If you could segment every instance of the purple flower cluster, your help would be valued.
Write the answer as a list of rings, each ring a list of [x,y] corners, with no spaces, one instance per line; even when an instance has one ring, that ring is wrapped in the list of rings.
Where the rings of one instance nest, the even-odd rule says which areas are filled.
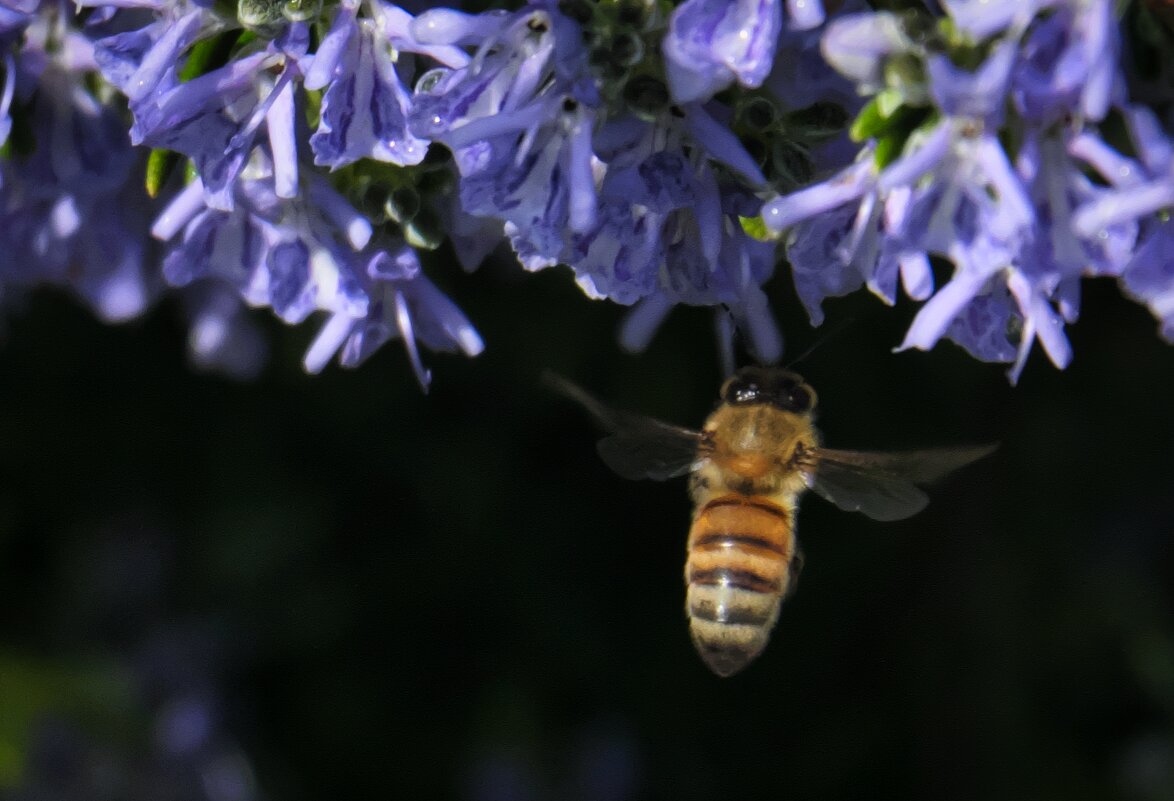
[[[1082,276],[1111,276],[1159,318],[1165,338],[1174,338],[1174,261],[1168,212],[1174,205],[1170,87],[1135,66],[1146,45],[1124,35],[1110,0],[956,0],[878,12],[855,0],[826,8],[817,0],[685,0],[673,6],[642,0],[531,0],[513,9],[482,12],[365,0],[239,0],[235,9],[207,0],[79,0],[80,13],[60,0],[5,0],[0,5],[0,292],[44,282],[70,287],[108,320],[131,318],[166,285],[186,293],[195,359],[248,375],[265,349],[241,309],[265,305],[289,324],[321,314],[321,329],[304,361],[316,373],[334,356],[353,367],[390,339],[402,340],[422,386],[430,380],[417,346],[476,355],[483,345],[471,323],[428,277],[450,252],[470,270],[504,239],[527,271],[564,264],[587,295],[634,307],[620,334],[626,348],[641,349],[676,304],[713,307],[727,364],[735,331],[761,362],[778,360],[783,346],[764,288],[784,256],[813,323],[823,320],[822,301],[865,287],[890,304],[900,290],[924,304],[901,347],[929,348],[945,336],[983,360],[1012,362],[1016,379],[1035,339],[1058,367],[1072,358],[1063,327],[1078,317]]]
[[[1079,315],[1081,277],[1112,276],[1159,317],[1164,338],[1174,341],[1174,248],[1167,246],[1174,187],[1169,134],[1151,111],[1133,101],[1119,61],[1122,43],[1110,0],[1035,0],[1028,2],[945,2],[943,16],[867,12],[838,18],[827,27],[822,40],[824,57],[869,100],[852,131],[864,144],[856,161],[822,181],[769,201],[763,208],[764,225],[785,237],[798,291],[814,322],[822,318],[821,301],[864,286],[890,304],[896,301],[898,281],[907,296],[924,302],[901,347],[927,349],[946,336],[982,360],[1012,362],[1011,379],[1017,381],[1035,339],[1055,365],[1063,368],[1073,356],[1063,328]],[[1125,120],[1137,160],[1119,153],[1102,138],[1119,120]]]
[[[478,335],[460,311],[422,274],[419,258],[400,233],[378,228],[337,189],[318,165],[340,170],[365,158],[400,167],[422,163],[428,146],[405,130],[408,96],[392,58],[393,48],[413,49],[413,41],[404,37],[411,16],[397,7],[378,5],[376,19],[358,19],[358,3],[343,3],[314,55],[309,55],[310,25],[290,14],[251,22],[274,37],[242,44],[242,29],[226,31],[214,12],[195,3],[158,2],[144,25],[97,39],[96,60],[104,76],[126,96],[133,119],[131,143],[174,152],[190,159],[198,176],[176,192],[152,224],[151,234],[167,245],[161,275],[173,287],[211,280],[231,287],[251,306],[269,306],[280,319],[295,324],[320,310],[327,318],[305,359],[306,369],[317,373],[336,352],[345,366],[358,365],[388,339],[401,338],[420,382],[426,388],[431,377],[419,358],[417,339],[435,350],[460,350],[473,356],[483,348]],[[181,81],[183,67],[204,47],[222,46],[224,37],[232,37],[236,52],[222,65]],[[317,131],[305,131],[307,92],[320,90]],[[432,56],[462,59],[460,52],[421,47]]]

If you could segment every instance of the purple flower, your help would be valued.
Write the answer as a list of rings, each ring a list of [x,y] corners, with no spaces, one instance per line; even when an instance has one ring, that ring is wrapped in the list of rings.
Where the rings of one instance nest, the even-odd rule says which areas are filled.
[[[763,220],[768,229],[777,234],[802,221],[860,199],[876,189],[876,174],[870,147],[866,147],[856,163],[824,181],[812,185],[785,196],[776,197],[765,204],[762,209]]]
[[[846,204],[826,213],[806,220],[795,227],[793,241],[787,253],[797,293],[807,311],[813,325],[820,325],[823,321],[822,301],[827,298],[847,295],[861,287],[865,279],[861,271],[853,267],[851,257],[846,259],[842,246],[849,236],[857,211]]]
[[[595,119],[593,90],[582,79],[586,64],[578,29],[570,20],[544,5],[533,5],[511,15],[493,14],[459,18],[448,12],[429,12],[416,19],[412,30],[424,32],[431,43],[462,43],[478,36],[486,37],[477,57],[464,68],[433,70],[419,81],[409,123],[414,134],[441,142],[453,150],[461,177],[460,192],[462,207],[467,214],[503,220],[527,269],[535,269],[556,263],[566,246],[568,232],[584,230],[596,220],[596,197],[592,141]]]
[[[444,143],[453,150],[461,177],[460,201],[467,214],[496,217],[512,226],[519,249],[529,255],[523,263],[532,270],[555,262],[566,245],[567,232],[592,226],[596,209],[591,143],[596,119],[592,103],[598,101],[573,68],[576,63],[585,67],[578,28],[568,19],[544,5],[533,5],[511,15],[490,14],[458,21],[445,14],[443,27],[436,21],[437,11],[419,16],[414,27],[428,33],[435,42],[443,31],[452,42],[463,42],[475,35],[487,36],[478,58],[462,69],[436,69],[419,82],[411,115],[412,132]]]
[[[140,160],[130,147],[117,112],[102,105],[87,89],[87,74],[91,61],[87,41],[71,32],[54,51],[42,49],[48,34],[49,16],[32,20],[22,50],[9,60],[8,78],[26,109],[31,128],[40,133],[37,145],[28,155],[16,155],[0,163],[0,284],[22,286],[47,283],[73,289],[106,321],[122,321],[139,315],[153,297],[157,282],[148,275],[149,248],[146,233],[150,210],[141,190]]]
[[[1124,45],[1110,0],[947,0],[929,9],[870,13],[862,0],[837,6],[827,25],[820,0],[776,0],[685,0],[671,9],[531,0],[515,11],[426,10],[416,16],[383,0],[339,0],[325,17],[280,3],[247,2],[236,12],[203,0],[85,0],[84,37],[59,3],[11,0],[0,7],[0,143],[9,142],[0,169],[0,278],[5,287],[49,282],[73,288],[109,320],[136,315],[153,295],[156,248],[166,283],[183,288],[191,308],[193,359],[244,375],[256,370],[263,347],[241,308],[264,305],[290,324],[320,312],[327,318],[306,359],[307,370],[320,371],[336,352],[343,366],[357,365],[388,340],[402,339],[421,385],[429,384],[418,346],[476,354],[483,347],[468,319],[425,277],[420,254],[448,235],[463,266],[472,268],[505,236],[525,270],[566,265],[587,295],[633,306],[620,335],[625,347],[639,349],[676,304],[711,306],[727,363],[736,327],[763,362],[779,358],[782,341],[762,288],[773,275],[779,243],[785,246],[797,292],[813,324],[822,322],[824,301],[864,287],[891,305],[901,292],[923,303],[900,348],[930,348],[946,336],[982,360],[1011,362],[1015,380],[1036,340],[1058,367],[1072,358],[1063,326],[1078,319],[1083,276],[1111,276],[1159,317],[1166,337],[1173,333],[1174,164],[1166,110],[1131,106],[1119,63]],[[140,163],[103,92],[92,88],[95,69],[127,98],[131,144],[178,153],[198,177],[182,186],[177,169],[161,189],[171,200],[152,229],[161,246],[142,240],[148,209]],[[1114,133],[1112,109],[1126,120],[1133,148],[1123,155],[1100,139]],[[35,147],[10,137],[14,116],[34,131]],[[1170,88],[1149,88],[1153,99],[1132,98],[1159,107]],[[850,135],[842,129],[842,110],[860,113]],[[442,146],[452,152],[452,162],[434,162]]]
[[[535,2],[515,13],[495,12],[474,16],[441,10],[426,11],[410,25],[414,40],[432,45],[478,47],[468,65],[434,70],[419,80],[408,121],[414,134],[449,146],[459,173],[460,208],[466,215],[498,220],[524,268],[534,270],[560,264],[569,264],[587,295],[629,304],[659,297],[671,303],[723,304],[762,331],[775,329],[759,311],[758,295],[773,266],[773,246],[752,241],[741,229],[737,216],[754,214],[752,200],[732,201],[746,187],[763,186],[764,176],[728,126],[729,112],[718,104],[689,103],[672,109],[640,109],[640,117],[602,99],[603,81],[592,71],[581,28],[548,2]],[[771,63],[766,56],[757,79],[760,83]],[[765,345],[761,352],[774,355],[779,348]]]
[[[305,357],[306,370],[317,373],[340,348],[343,366],[357,366],[383,343],[399,336],[404,341],[421,385],[427,389],[429,374],[422,366],[415,342],[420,341],[433,350],[460,350],[474,356],[483,348],[474,329],[455,306],[422,275],[416,252],[402,243],[371,239],[371,230],[321,178],[314,176],[305,199],[284,199],[276,196],[273,173],[259,162],[249,168],[257,176],[238,182],[232,212],[209,207],[198,181],[178,196],[157,220],[153,233],[162,240],[179,239],[164,260],[164,277],[175,286],[211,279],[232,287],[249,306],[268,306],[286,322],[298,323],[317,310],[329,312],[329,318]]]
[[[681,103],[704,101],[734,82],[750,87],[759,87],[770,71],[782,22],[781,0],[686,0],[672,11],[668,32],[662,43],[669,88],[675,101]],[[806,8],[805,4],[797,1],[794,5]]]
[[[234,288],[226,282],[210,280],[193,283],[182,292],[182,303],[189,320],[188,348],[191,361],[198,369],[217,372],[239,380],[252,379],[260,373],[268,354],[268,345],[263,333]]]
[[[942,0],[942,4],[952,23],[975,40],[980,41],[1008,28],[1014,26],[1021,30],[1026,27],[1033,17],[1047,4],[1048,0]],[[1060,4],[1066,0],[1057,0]]]
[[[643,348],[670,306],[676,304],[719,306],[731,314],[762,361],[775,361],[781,354],[781,338],[759,287],[773,274],[775,246],[752,239],[742,229],[736,218],[753,212],[754,199],[722,184],[705,162],[653,149],[654,129],[650,125],[643,140],[649,151],[642,161],[610,169],[600,191],[600,213],[595,227],[575,237],[567,262],[573,267],[580,286],[592,297],[607,297],[621,303],[641,303],[622,335],[621,342],[630,350]],[[638,147],[628,155],[641,153]]]
[[[856,290],[872,275],[873,265],[869,260],[869,254],[876,255],[870,246],[859,248],[872,233],[867,228],[876,226],[871,214],[877,206],[876,172],[870,156],[871,152],[867,147],[861,159],[851,166],[825,181],[768,202],[762,209],[762,217],[768,229],[780,234],[790,228],[787,240],[787,254],[797,292],[815,326],[823,321],[822,302],[827,297],[841,296]]]
[[[843,75],[832,69],[821,50],[821,41],[831,33],[838,20],[868,8],[864,0],[844,0],[824,28],[796,28],[793,24],[780,33],[770,74],[763,84],[777,98],[791,108],[803,108],[820,101],[833,102],[845,108],[856,108],[860,102],[854,85]],[[818,4],[807,4],[814,7]]]
[[[207,11],[197,6],[187,9],[179,3],[160,3],[155,7],[160,16],[141,28],[109,35],[95,42],[95,60],[105,78],[132,102],[139,102],[155,93],[179,71],[181,59],[188,47],[197,40],[203,27],[214,23],[214,17]]]
[[[27,26],[32,23],[41,4],[42,0],[6,0],[0,7],[0,50],[7,50],[19,41],[21,35]]]
[[[364,313],[368,300],[353,277],[354,246],[342,236],[335,221],[320,207],[301,200],[285,200],[276,195],[272,172],[257,164],[258,178],[239,182],[232,212],[206,206],[206,195],[198,180],[185,189],[157,220],[153,232],[158,239],[170,240],[183,233],[163,261],[163,275],[171,285],[184,286],[199,279],[214,278],[232,285],[249,305],[268,306],[287,323],[300,322],[316,309],[345,310],[355,314]]]
[[[599,134],[600,155],[608,165],[599,190],[601,210],[595,225],[576,235],[563,259],[571,264],[588,294],[628,304],[658,288],[668,291],[674,301],[707,306],[729,300],[713,294],[723,275],[720,261],[723,246],[744,236],[735,219],[737,213],[753,211],[753,201],[744,197],[738,207],[732,183],[723,186],[709,161],[697,149],[689,119],[697,109],[689,108],[684,119],[645,123],[630,119],[617,120]],[[668,150],[662,137],[667,133],[677,147]],[[710,135],[711,147],[720,137]],[[738,233],[729,234],[732,225]]]
[[[4,82],[0,90],[0,148],[6,143],[11,132],[12,126],[12,119],[10,113],[15,92],[16,78],[16,61],[12,53],[4,53],[2,66],[4,74]]]
[[[1082,3],[1058,3],[1050,15],[1038,19],[1028,32],[1013,79],[1012,95],[1018,112],[1027,120],[1041,124],[1062,121],[1076,110],[1086,119],[1095,121],[1103,118],[1114,95],[1120,95],[1118,34],[1111,0],[1090,0]]]
[[[1050,298],[1057,285],[1051,272],[1030,277],[1018,268],[1031,248],[1033,230],[1020,214],[1027,201],[1016,196],[1010,203],[1020,208],[1008,211],[1006,197],[993,196],[982,176],[985,162],[981,156],[954,180],[921,193],[915,190],[903,235],[913,239],[918,225],[926,224],[925,235],[916,239],[924,255],[935,253],[948,256],[954,267],[953,277],[928,300],[913,321],[900,350],[912,347],[927,350],[952,329],[975,356],[1006,354],[1004,350],[981,347],[964,339],[967,325],[953,326],[958,316],[980,317],[987,312],[987,296],[1004,280],[1018,304],[1023,323],[1018,362],[1010,377],[1017,378],[1032,342],[1038,335],[1056,366],[1065,367],[1071,354],[1062,332],[1062,321],[1051,306]],[[992,169],[997,173],[1002,167],[996,163]],[[982,309],[970,309],[976,302]]]
[[[1174,226],[1167,211],[1174,205],[1174,145],[1151,111],[1142,107],[1129,107],[1125,112],[1131,139],[1138,156],[1137,160],[1126,158],[1112,151],[1092,136],[1076,137],[1071,149],[1109,183],[1109,189],[1099,192],[1076,210],[1073,216],[1073,227],[1078,234],[1089,237],[1103,237],[1117,226],[1135,224],[1138,232],[1136,248],[1120,272],[1121,282],[1128,293],[1147,305],[1160,322],[1163,337],[1174,343]]]
[[[1056,367],[1064,367],[1071,359],[1071,349],[1063,333],[1064,323],[1076,321],[1079,311],[1079,280],[1086,275],[1118,275],[1137,235],[1134,225],[1118,224],[1096,237],[1080,234],[1072,225],[1074,208],[1104,191],[1095,187],[1069,153],[1061,134],[1028,129],[1019,151],[1014,173],[1026,192],[1034,220],[1030,226],[1007,228],[1000,212],[982,195],[970,197],[974,209],[961,219],[973,219],[972,225],[958,225],[936,250],[948,254],[957,268],[953,279],[923,309],[914,322],[904,346],[930,347],[939,335],[948,335],[979,358],[1003,360],[1009,355],[1000,338],[1016,337],[1017,350],[1010,375],[1013,381],[1020,375],[1033,340],[1037,338]],[[941,245],[952,240],[952,244],[943,250]],[[1011,237],[998,233],[1012,230]]]
[[[862,93],[876,93],[886,86],[885,65],[892,56],[915,50],[914,42],[906,35],[899,16],[889,12],[862,12],[845,14],[833,20],[828,24],[822,37],[822,57],[842,75],[856,84]]]
[[[1168,219],[1150,225],[1122,276],[1122,282],[1127,292],[1138,301],[1146,304],[1160,323],[1160,334],[1169,342],[1174,343],[1174,225]]]
[[[911,297],[927,301],[914,320],[901,347],[929,348],[946,335],[983,360],[1015,361],[1010,377],[1016,379],[1036,338],[1060,368],[1072,357],[1062,326],[1079,314],[1079,282],[1082,275],[1120,275],[1137,229],[1120,223],[1096,236],[1074,224],[1074,209],[1106,194],[1087,179],[1069,144],[1074,134],[1055,123],[1076,118],[1092,123],[1101,118],[1120,87],[1116,72],[1117,34],[1104,18],[1108,4],[1097,1],[1083,4],[1058,3],[1046,14],[1034,3],[946,2],[954,29],[991,42],[983,60],[968,69],[966,51],[953,52],[949,30],[939,39],[908,34],[908,19],[885,13],[848,15],[831,22],[823,39],[824,56],[865,93],[875,93],[869,125],[883,138],[872,152],[867,145],[858,162],[829,179],[763,205],[762,218],[770,231],[789,231],[788,251],[797,288],[814,321],[822,320],[821,300],[853,290],[863,282],[886,302],[895,303],[898,280]],[[954,268],[951,278],[935,290],[930,257],[947,258]],[[885,114],[899,120],[901,110],[920,122],[915,129],[885,128]],[[899,146],[898,156],[879,171],[871,154]],[[1004,149],[1003,136],[1017,144],[1014,162]]]
[[[265,50],[242,55],[224,66],[181,83],[178,76],[180,59],[206,28],[209,12],[198,8],[172,20],[167,15],[139,30],[104,38],[96,43],[96,60],[104,75],[127,95],[135,120],[131,130],[132,143],[171,150],[191,158],[196,167],[211,204],[230,212],[235,198],[234,185],[249,157],[263,123],[270,144],[280,197],[292,197],[297,191],[295,124],[298,115],[293,83],[299,80],[308,42],[307,28],[301,24],[287,25]]]
[[[996,284],[986,293],[976,295],[951,321],[944,335],[965,349],[979,360],[991,362],[1011,362],[1016,359],[1018,352],[1017,342],[1022,338],[1022,318],[1017,304],[1006,284]]]
[[[325,323],[305,356],[304,364],[307,372],[318,373],[336,352],[340,353],[340,363],[348,367],[357,367],[384,343],[396,338],[402,340],[421,387],[427,392],[432,374],[422,364],[417,345],[418,340],[434,351],[462,351],[468,356],[478,355],[483,349],[483,343],[472,325],[459,309],[424,276],[416,252],[402,243],[381,242],[356,262],[366,268],[356,272],[356,277],[370,299],[365,314],[358,315],[345,311],[335,312]]]
[[[410,97],[400,79],[387,44],[388,20],[394,20],[403,35],[390,40],[399,48],[411,49],[413,44],[407,37],[411,17],[398,8],[377,4],[382,10],[382,20],[358,19],[359,0],[348,0],[339,6],[332,28],[321,44],[307,73],[305,85],[310,90],[325,88],[318,131],[309,139],[317,163],[336,169],[364,157],[399,165],[418,164],[427,150],[427,142],[412,135],[406,126]],[[461,52],[452,48],[450,58],[461,64],[468,60]]]

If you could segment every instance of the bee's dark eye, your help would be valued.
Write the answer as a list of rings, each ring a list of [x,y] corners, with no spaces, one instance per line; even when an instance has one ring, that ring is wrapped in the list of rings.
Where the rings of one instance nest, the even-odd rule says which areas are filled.
[[[757,382],[750,380],[732,382],[727,389],[724,399],[727,403],[736,404],[743,404],[759,401],[761,394],[761,390]]]
[[[790,410],[796,412],[805,412],[810,410],[812,401],[810,393],[805,389],[801,387],[796,387],[790,394]]]
[[[786,371],[759,370],[747,368],[730,379],[725,386],[722,399],[725,403],[733,405],[768,404],[781,410],[793,413],[806,413],[814,407],[815,395],[799,377]]]
[[[802,413],[810,410],[812,403],[811,393],[800,383],[788,378],[779,383],[772,394],[772,403],[777,407],[786,411],[796,413]]]

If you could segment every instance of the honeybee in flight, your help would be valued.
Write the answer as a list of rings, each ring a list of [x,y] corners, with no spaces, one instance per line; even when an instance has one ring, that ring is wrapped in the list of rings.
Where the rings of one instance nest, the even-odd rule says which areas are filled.
[[[795,513],[799,497],[809,488],[840,508],[883,521],[903,519],[923,509],[929,499],[919,487],[992,452],[996,445],[891,453],[872,453],[823,448],[813,421],[817,395],[799,375],[786,369],[750,366],[737,371],[721,388],[720,403],[699,432],[608,407],[568,380],[548,375],[551,386],[584,406],[608,434],[596,446],[605,463],[624,478],[664,480],[690,472],[689,488],[695,508],[689,533],[685,568],[686,608],[692,639],[704,663],[720,677],[739,672],[762,652],[778,617],[781,602],[792,586],[801,563],[795,536]]]

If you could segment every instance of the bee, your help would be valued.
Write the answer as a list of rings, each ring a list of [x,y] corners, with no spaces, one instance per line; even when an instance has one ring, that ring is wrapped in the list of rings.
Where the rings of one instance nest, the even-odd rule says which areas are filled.
[[[782,600],[792,590],[803,560],[795,536],[796,507],[808,488],[840,508],[883,521],[903,519],[923,509],[929,498],[919,487],[994,451],[995,445],[890,453],[884,454],[823,448],[813,419],[818,395],[798,374],[782,368],[750,366],[739,370],[722,385],[718,406],[698,431],[608,407],[568,380],[548,375],[548,384],[585,407],[607,433],[596,446],[604,462],[623,478],[665,480],[688,473],[694,512],[687,542],[685,608],[693,642],[704,664],[721,677],[740,672],[763,651],[777,620]]]

